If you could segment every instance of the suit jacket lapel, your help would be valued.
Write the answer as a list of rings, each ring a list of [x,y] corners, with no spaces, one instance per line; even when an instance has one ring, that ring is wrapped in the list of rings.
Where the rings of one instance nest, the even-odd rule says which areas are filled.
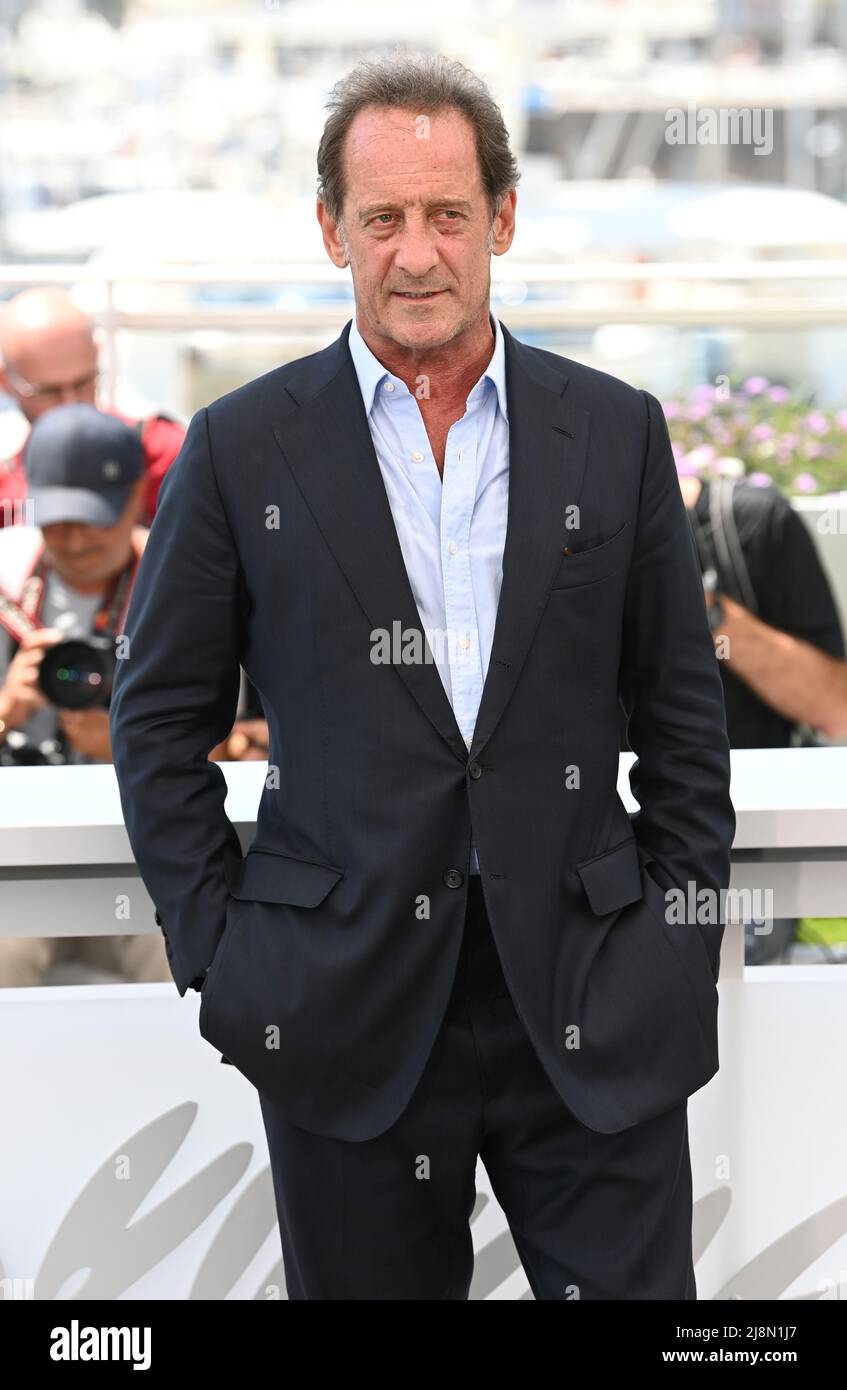
[[[460,731],[434,662],[398,663],[393,667],[430,721],[463,763],[477,755],[494,731],[519,676],[566,540],[564,507],[578,499],[587,443],[588,413],[580,407],[567,407],[561,398],[568,379],[504,329],[510,425],[509,501],[502,584],[490,659],[470,753]],[[285,386],[293,405],[273,427],[274,436],[323,535],[357,597],[372,629],[421,631],[421,625],[347,343],[349,322],[338,339],[323,352],[307,359]]]
[[[509,496],[502,582],[488,669],[477,717],[470,756],[477,757],[494,732],[521,673],[551,585],[572,532],[565,532],[566,507],[579,501],[586,459],[590,416],[587,410],[564,399],[568,378],[564,363],[558,366],[512,336],[503,325],[506,348],[506,372],[509,422]]]

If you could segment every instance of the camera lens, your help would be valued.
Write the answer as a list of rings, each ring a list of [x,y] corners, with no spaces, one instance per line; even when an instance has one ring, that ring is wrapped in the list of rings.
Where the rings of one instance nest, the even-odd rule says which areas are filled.
[[[103,648],[79,639],[60,643],[46,650],[39,669],[39,684],[46,697],[55,705],[69,709],[79,709],[105,705],[109,702],[115,665],[114,646],[110,640]]]

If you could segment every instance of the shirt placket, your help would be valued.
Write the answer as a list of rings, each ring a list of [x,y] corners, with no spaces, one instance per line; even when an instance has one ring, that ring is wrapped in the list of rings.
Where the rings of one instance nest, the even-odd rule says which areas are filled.
[[[446,623],[446,641],[456,721],[468,747],[471,743],[482,690],[482,668],[478,637],[471,564],[470,535],[475,500],[477,463],[476,404],[469,401],[465,416],[451,427],[447,437],[443,477],[440,533],[442,574]]]

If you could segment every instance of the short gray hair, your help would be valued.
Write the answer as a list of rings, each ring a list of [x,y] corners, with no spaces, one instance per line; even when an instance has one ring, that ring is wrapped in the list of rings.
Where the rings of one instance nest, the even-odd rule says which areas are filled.
[[[483,81],[460,62],[440,55],[396,53],[374,60],[363,60],[332,88],[326,105],[330,113],[326,120],[317,155],[318,181],[317,194],[333,220],[340,223],[346,188],[343,157],[345,137],[355,116],[366,107],[399,108],[421,115],[430,115],[452,108],[459,110],[473,126],[482,182],[486,193],[492,222],[499,213],[506,194],[517,185],[520,174],[501,112]]]

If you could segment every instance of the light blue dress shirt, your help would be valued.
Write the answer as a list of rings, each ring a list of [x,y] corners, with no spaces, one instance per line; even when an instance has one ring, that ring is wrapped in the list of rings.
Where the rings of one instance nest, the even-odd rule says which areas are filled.
[[[349,335],[349,346],[413,595],[441,679],[466,745],[470,747],[489,660],[502,578],[502,562],[508,510],[509,442],[504,336],[498,319],[489,315],[496,341],[489,365],[467,397],[465,414],[451,426],[447,438],[442,482],[416,398],[402,381],[384,368],[365,343],[353,318]],[[480,873],[477,852],[472,840],[469,872]]]

